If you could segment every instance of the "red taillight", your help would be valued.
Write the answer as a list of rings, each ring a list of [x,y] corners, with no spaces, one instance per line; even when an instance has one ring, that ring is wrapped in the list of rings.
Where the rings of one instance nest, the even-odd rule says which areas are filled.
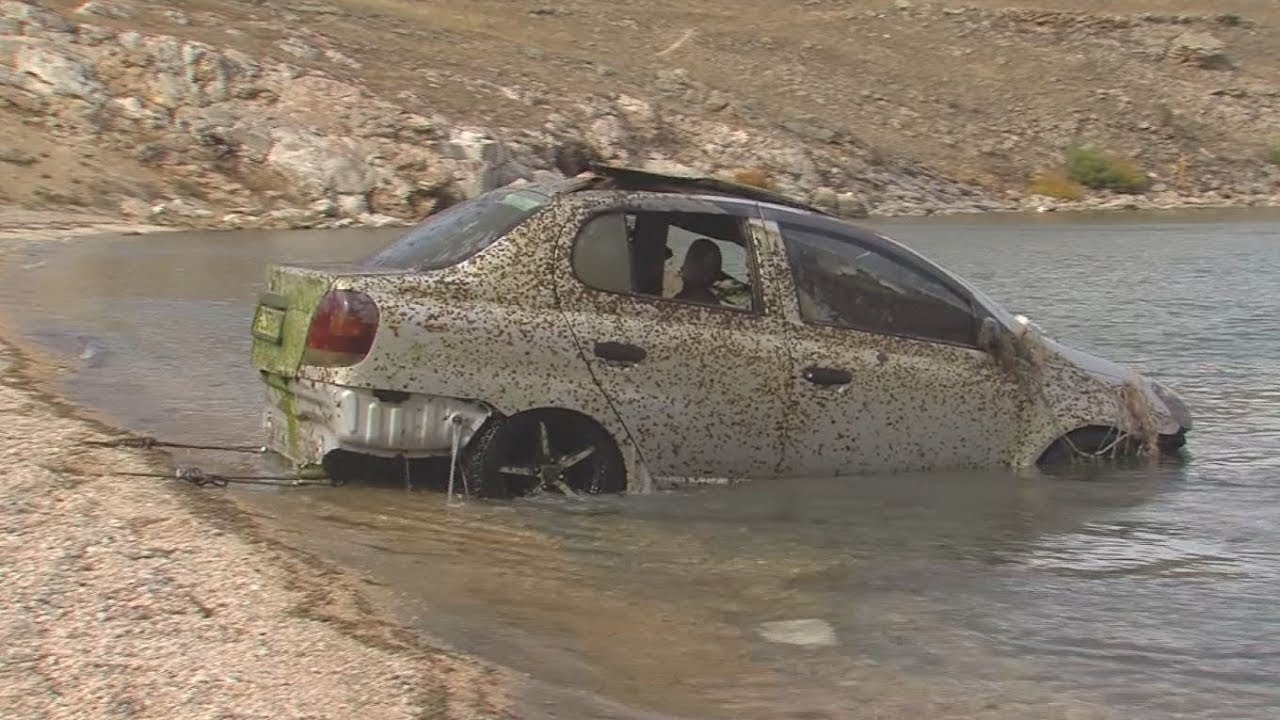
[[[371,347],[379,325],[379,310],[373,299],[363,293],[347,290],[333,290],[324,295],[314,313],[307,336],[306,349],[303,362],[308,365],[331,366],[344,366],[356,364],[367,355]]]

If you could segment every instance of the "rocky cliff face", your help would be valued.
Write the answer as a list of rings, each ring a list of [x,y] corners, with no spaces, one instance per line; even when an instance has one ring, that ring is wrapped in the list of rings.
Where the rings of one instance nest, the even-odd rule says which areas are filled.
[[[978,179],[965,182],[902,153],[887,153],[847,131],[800,120],[767,123],[734,105],[734,97],[677,68],[660,71],[648,92],[564,93],[550,99],[545,86],[513,84],[498,90],[526,113],[476,125],[476,118],[430,111],[430,89],[376,90],[360,78],[361,61],[323,36],[293,29],[261,55],[181,36],[193,20],[176,10],[105,0],[55,7],[30,0],[0,0],[0,169],[14,177],[0,183],[0,201],[33,205],[77,204],[118,211],[129,218],[161,223],[232,226],[373,225],[412,221],[458,199],[544,173],[567,171],[563,158],[580,148],[610,161],[675,172],[694,171],[765,178],[778,189],[847,215],[1010,209],[1046,201]],[[1094,197],[1093,203],[1177,204],[1187,202],[1274,203],[1276,173],[1257,161],[1246,172],[1180,198],[1164,183],[1153,198]],[[1230,61],[1213,37],[1179,28],[1175,35],[1150,41],[1173,62],[1214,69]],[[1070,15],[982,15],[994,21],[1062,30]],[[1250,120],[1261,128],[1278,125],[1276,93],[1253,96]],[[159,12],[172,22],[175,34],[139,31]],[[1240,100],[1228,92],[1210,102],[1216,109]],[[1010,137],[987,150],[1004,154],[1018,142]],[[474,80],[476,94],[495,91]],[[253,28],[244,29],[226,28],[233,38]]]

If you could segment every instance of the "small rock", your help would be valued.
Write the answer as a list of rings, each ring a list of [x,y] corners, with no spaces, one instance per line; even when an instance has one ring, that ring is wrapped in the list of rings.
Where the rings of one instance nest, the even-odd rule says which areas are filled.
[[[114,32],[110,30],[87,25],[83,25],[78,28],[77,36],[81,44],[92,46],[99,46],[109,42],[113,42],[116,36]]]
[[[357,217],[365,215],[368,211],[368,202],[365,194],[342,194],[337,196],[336,205],[342,215],[350,217]]]
[[[316,219],[315,214],[308,210],[299,208],[283,208],[266,213],[261,219],[272,225],[281,225],[293,228],[303,228],[312,226]]]
[[[150,213],[153,219],[159,220],[176,218],[187,219],[206,219],[214,217],[215,213],[192,201],[179,198],[153,206]]]
[[[128,9],[117,2],[110,2],[106,0],[91,0],[82,4],[75,12],[79,14],[93,15],[117,19],[125,19],[132,16],[132,12]]]
[[[39,159],[35,156],[15,148],[0,148],[0,162],[23,166],[29,166],[35,164]]]
[[[810,196],[810,203],[814,206],[822,210],[830,212],[834,212],[838,211],[838,194],[833,188],[817,188]]]
[[[145,46],[145,39],[140,33],[133,31],[121,32],[117,37],[117,42],[124,48],[135,51],[141,51]]]
[[[718,91],[711,91],[707,96],[705,103],[705,107],[712,112],[719,112],[724,110],[730,106],[730,100],[726,95]]]
[[[821,142],[829,142],[835,139],[836,133],[829,129],[820,127],[807,123],[795,121],[788,121],[783,123],[784,128],[806,139]]]
[[[335,50],[324,50],[324,56],[329,60],[337,64],[352,68],[361,68],[361,63],[346,55]]]
[[[850,218],[864,218],[868,217],[869,213],[867,206],[862,202],[858,196],[851,193],[839,193],[836,198],[836,209],[838,214],[843,217]]]
[[[672,160],[661,158],[650,158],[641,163],[641,169],[650,172],[667,175],[682,177],[702,177],[704,174],[684,164]]]
[[[310,211],[318,216],[327,217],[334,217],[339,214],[340,209],[339,204],[327,198],[316,201],[310,205]]]
[[[1167,55],[1171,61],[1180,64],[1187,64],[1206,69],[1220,70],[1233,68],[1234,64],[1225,52],[1225,43],[1207,32],[1189,31],[1178,36],[1171,41]]]
[[[295,57],[302,60],[315,60],[321,57],[321,51],[303,42],[296,38],[288,38],[277,43],[277,47]]]
[[[362,226],[378,228],[382,227],[403,226],[408,223],[400,219],[380,214],[363,214],[356,219],[357,223]]]

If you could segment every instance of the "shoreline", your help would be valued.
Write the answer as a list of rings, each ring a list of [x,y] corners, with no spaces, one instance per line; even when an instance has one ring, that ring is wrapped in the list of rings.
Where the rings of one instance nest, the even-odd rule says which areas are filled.
[[[236,505],[205,490],[171,480],[121,476],[118,472],[173,472],[168,453],[88,446],[83,441],[108,439],[121,433],[49,388],[50,372],[0,326],[0,393],[6,421],[0,444],[9,461],[0,499],[4,560],[0,562],[0,602],[15,610],[1,619],[0,704],[16,716],[56,718],[120,713],[139,718],[257,716],[279,718],[354,717],[381,719],[508,717],[507,681],[498,669],[425,643],[376,607],[359,575],[284,544]]]
[[[331,219],[301,220],[282,225],[269,217],[237,216],[234,222],[192,219],[179,223],[156,224],[116,214],[73,208],[26,209],[0,205],[0,242],[23,241],[48,242],[90,235],[132,235],[197,231],[222,232],[264,230],[313,230],[412,227],[422,220],[399,220],[393,223],[391,218],[381,218],[377,222],[363,223],[348,218],[336,221]],[[989,216],[1004,217],[1023,215],[1055,214],[1063,216],[1093,214],[1122,216],[1132,212],[1179,213],[1196,211],[1267,210],[1280,208],[1280,193],[1269,197],[1222,198],[1191,196],[1172,201],[1158,201],[1146,196],[1116,196],[1098,197],[1076,202],[1062,202],[1044,198],[1029,198],[1007,207],[974,208],[922,208],[910,211],[845,218],[853,222],[906,220],[930,218],[953,218],[968,220]]]

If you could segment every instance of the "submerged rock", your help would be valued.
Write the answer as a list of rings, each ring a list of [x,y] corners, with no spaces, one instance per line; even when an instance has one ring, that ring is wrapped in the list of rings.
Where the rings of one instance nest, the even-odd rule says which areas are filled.
[[[765,640],[775,643],[815,647],[836,645],[837,641],[834,629],[827,621],[819,619],[799,619],[767,622],[759,624],[758,632]]]

